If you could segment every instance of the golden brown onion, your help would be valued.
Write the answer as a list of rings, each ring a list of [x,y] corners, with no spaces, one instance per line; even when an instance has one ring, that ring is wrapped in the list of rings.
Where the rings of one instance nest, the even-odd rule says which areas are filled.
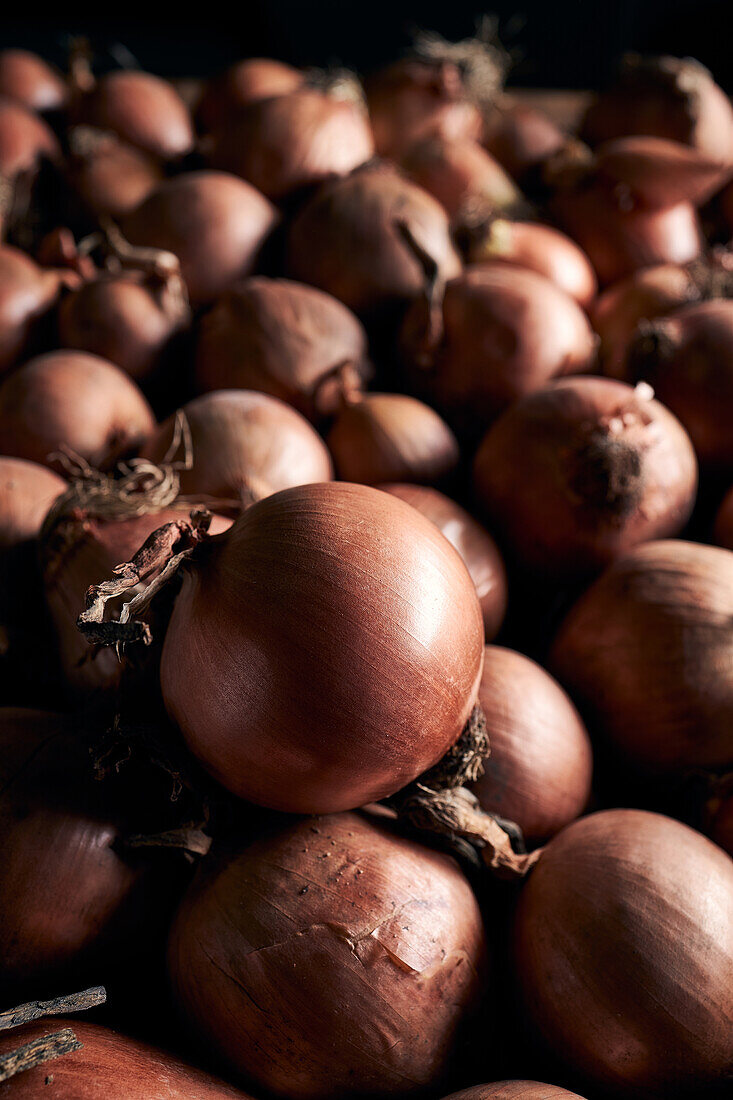
[[[493,215],[510,213],[522,204],[522,196],[510,178],[496,160],[476,141],[466,138],[430,137],[410,146],[400,159],[400,165],[410,178],[438,200],[446,210],[454,223],[473,222],[477,219]]]
[[[265,98],[287,94],[301,87],[305,79],[304,74],[281,61],[263,58],[251,58],[237,63],[220,75],[209,81],[205,88],[196,110],[196,118],[201,129],[206,132],[214,130],[237,116],[240,110],[249,104]]]
[[[179,94],[169,82],[151,74],[135,70],[118,70],[106,74],[96,81],[77,106],[76,121],[115,133],[124,141],[162,160],[171,160],[185,155],[192,149],[194,141],[193,127],[188,109]]]
[[[53,502],[66,488],[66,481],[43,466],[22,459],[0,456],[0,552],[37,538],[44,520]]]
[[[68,99],[68,88],[58,71],[36,54],[22,49],[5,49],[0,52],[0,95],[16,100],[31,110],[41,112],[57,110],[64,107]]]
[[[588,258],[579,246],[568,237],[553,227],[534,222],[515,222],[503,219],[497,219],[491,222],[485,235],[470,251],[471,263],[503,261],[525,267],[545,276],[583,306],[588,307],[597,293],[597,278]]]
[[[41,269],[29,256],[9,245],[0,245],[0,375],[17,362],[29,348],[38,329],[39,323],[55,303],[60,289],[59,272]]]

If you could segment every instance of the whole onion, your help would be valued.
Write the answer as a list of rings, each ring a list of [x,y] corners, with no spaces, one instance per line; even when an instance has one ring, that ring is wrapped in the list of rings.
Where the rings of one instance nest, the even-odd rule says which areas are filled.
[[[616,381],[591,377],[558,381],[514,404],[489,430],[475,458],[475,492],[489,517],[523,565],[542,574],[568,578],[597,571],[638,543],[679,533],[692,512],[697,486],[697,466],[691,442],[675,417],[653,397],[650,387],[633,388]]]
[[[733,863],[718,847],[686,826],[660,815],[632,810],[610,810],[574,822],[549,844],[521,891],[515,926],[516,967],[528,1014],[551,1047],[573,1069],[617,1097],[696,1095],[730,1075],[733,1047]]]
[[[507,598],[507,584],[505,568],[496,544],[490,534],[462,507],[436,490],[425,486],[395,483],[379,486],[385,491],[405,501],[420,512],[436,526],[461,555],[474,583],[482,612],[486,641],[492,640],[498,632],[506,612]]]
[[[310,424],[296,411],[277,399],[265,394],[242,390],[223,390],[206,394],[187,403],[182,409],[187,421],[191,439],[190,467],[179,471],[181,492],[196,498],[226,502],[237,510],[281,490],[297,485],[330,480],[333,472],[331,460],[326,446]],[[162,462],[171,449],[178,424],[178,415],[174,414],[163,423],[142,449],[142,456],[157,463]],[[182,460],[180,451],[175,458]]]
[[[7,453],[47,465],[52,463],[51,455],[61,449],[70,450],[94,467],[110,466],[119,457],[137,448],[152,433],[155,423],[151,409],[133,381],[119,368],[99,357],[76,351],[56,351],[33,359],[7,377],[0,386],[0,438]]]
[[[597,151],[595,157],[596,171],[619,187],[627,188],[636,200],[650,207],[665,208],[684,201],[699,206],[713,196],[733,174],[733,145],[727,155],[707,157],[683,144],[658,137],[631,136],[616,139],[603,144]]]
[[[53,502],[66,488],[66,482],[56,474],[43,466],[22,459],[0,456],[0,553],[37,538],[44,520]]]
[[[438,202],[389,164],[372,164],[357,170],[347,177],[324,185],[294,219],[289,234],[288,269],[291,276],[330,292],[358,314],[368,314],[391,307],[402,307],[422,293],[426,281],[424,265],[405,239],[399,227],[404,224],[423,250],[430,255],[440,277],[451,278],[460,272],[461,262],[450,238],[448,217]]]
[[[403,394],[357,393],[345,397],[326,439],[334,460],[338,477],[342,480],[374,485],[380,482],[403,481],[431,484],[443,482],[455,471],[460,457],[458,443],[450,428],[434,410],[415,398]]]
[[[120,218],[140,205],[163,179],[162,167],[154,157],[131,145],[126,144],[110,133],[83,126],[76,126],[69,131],[68,137],[70,152],[66,165],[67,180],[72,191],[78,198],[84,210],[95,219],[102,217]]]
[[[41,269],[26,253],[9,245],[0,245],[0,375],[17,362],[32,344],[40,323],[55,303],[60,289],[60,278],[58,272]]]
[[[473,222],[491,215],[510,213],[522,205],[523,199],[515,185],[498,162],[476,141],[466,138],[429,137],[411,145],[400,159],[400,165],[409,176],[443,205],[454,223]]]
[[[340,301],[321,291],[289,280],[255,277],[236,284],[218,299],[199,324],[196,351],[196,380],[201,391],[241,388],[265,392],[290,404],[310,420],[316,421],[331,415],[338,409],[345,383],[357,388],[372,372],[367,355],[367,336],[361,323]]]
[[[182,273],[193,305],[202,305],[212,301],[233,283],[251,272],[260,248],[276,222],[276,214],[269,202],[246,182],[228,174],[214,171],[199,171],[185,174],[165,181],[121,221],[122,233],[131,243],[173,252],[180,260]]]
[[[56,160],[60,155],[59,145],[53,131],[39,116],[19,103],[7,98],[0,98],[0,176],[10,180],[22,173],[31,172],[37,168],[41,160],[45,158]]]
[[[568,141],[567,136],[548,115],[527,104],[516,103],[499,106],[487,124],[483,142],[486,148],[515,180],[521,183],[547,160],[562,150]]]
[[[240,110],[253,102],[274,96],[285,95],[301,87],[305,79],[304,74],[291,66],[277,60],[262,58],[251,58],[237,63],[220,75],[209,81],[204,90],[196,111],[196,118],[202,130],[209,133],[237,116]]]
[[[479,699],[485,715],[491,753],[484,763],[484,774],[471,786],[483,809],[519,824],[527,842],[533,845],[552,837],[583,812],[590,798],[593,760],[590,741],[586,729],[570,699],[553,678],[533,661],[519,653],[497,646],[486,646]]]
[[[532,270],[548,278],[582,306],[588,307],[595,297],[598,289],[596,276],[588,258],[579,246],[563,233],[553,227],[534,222],[496,219],[490,222],[484,235],[476,241],[469,254],[473,263],[502,261]]]
[[[733,684],[728,674],[733,658],[733,634],[728,627],[733,613],[733,552],[682,541],[659,541],[640,546],[612,565],[578,601],[561,627],[551,650],[550,666],[597,728],[624,757],[646,770],[683,773],[689,769],[727,767],[733,763]]]
[[[733,487],[726,495],[719,508],[715,522],[714,535],[714,542],[718,545],[733,551]]]
[[[555,376],[589,370],[594,360],[596,341],[586,317],[579,305],[549,280],[533,271],[503,263],[473,265],[446,285],[442,301],[417,301],[405,317],[401,338],[402,349],[416,387],[450,419],[482,427],[516,399],[537,390]]]
[[[584,1100],[579,1094],[571,1092],[559,1087],[532,1081],[524,1081],[516,1080],[498,1082],[490,1084],[472,1087],[453,1094],[444,1100]]]
[[[62,1100],[96,1100],[102,1091],[106,1100],[220,1100],[251,1100],[246,1094],[200,1070],[188,1065],[167,1052],[153,1047],[96,1024],[74,1017],[40,1021],[4,1033],[0,1042],[0,1056],[36,1039],[69,1027],[82,1045],[79,1049],[19,1074],[0,1086],[0,1097],[11,1097],[15,1100],[33,1100],[45,1094]]]
[[[0,95],[8,97],[19,102],[31,110],[41,112],[59,110],[65,106],[68,98],[68,89],[60,74],[37,54],[22,49],[5,49],[0,52]]]
[[[124,141],[162,160],[171,160],[185,155],[193,148],[194,134],[189,111],[179,94],[169,82],[151,74],[135,70],[118,70],[106,74],[94,82],[76,104],[75,121],[115,133]]]
[[[236,118],[226,118],[219,129],[214,131],[208,160],[215,167],[242,177],[273,201],[283,200],[300,189],[334,177],[344,176],[373,156],[374,146],[368,117],[362,104],[311,88],[300,88],[288,93],[254,101],[242,109]]]
[[[629,373],[634,380],[644,380],[653,385],[659,397],[680,419],[689,433],[702,465],[728,471],[733,470],[733,437],[730,430],[733,413],[733,301],[723,300],[690,304],[645,326],[629,351]]]
[[[481,986],[485,947],[480,911],[467,882],[451,859],[391,834],[383,825],[352,813],[297,822],[283,831],[205,868],[184,900],[173,925],[167,955],[176,1001],[192,1031],[232,1070],[277,1096],[318,1100],[409,1095],[440,1082],[453,1051],[459,1027],[474,1006]]]

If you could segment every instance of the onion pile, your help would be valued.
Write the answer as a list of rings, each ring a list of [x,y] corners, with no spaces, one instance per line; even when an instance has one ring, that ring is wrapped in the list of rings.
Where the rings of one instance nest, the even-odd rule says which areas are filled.
[[[42,112],[59,110],[65,106],[68,98],[68,89],[60,74],[38,55],[22,49],[5,49],[0,52],[0,95],[5,96],[17,101],[33,111]]]
[[[42,269],[33,260],[20,250],[3,244],[0,248],[0,376],[29,350],[44,318],[55,303],[60,289],[60,273]]]
[[[454,223],[472,223],[490,216],[511,213],[523,205],[519,191],[499,163],[475,141],[463,138],[432,137],[411,146],[400,159],[401,168],[420,186],[435,197],[444,207]]]
[[[174,920],[169,946],[169,968],[178,1005],[190,1027],[229,1069],[278,1096],[342,1100],[364,1096],[407,1096],[441,1082],[463,1021],[477,1000],[482,985],[485,944],[479,908],[466,881],[452,860],[391,834],[382,824],[351,814],[301,821],[245,850],[229,854],[196,881]]]
[[[305,79],[303,74],[289,65],[273,59],[253,58],[235,64],[219,76],[209,81],[204,90],[196,110],[197,120],[202,130],[209,131],[217,129],[231,119],[235,119],[241,109],[253,102],[275,96],[285,95],[301,87]]]
[[[170,160],[184,156],[192,149],[194,140],[192,122],[186,105],[170,83],[151,74],[134,70],[120,70],[106,74],[93,84],[76,105],[75,115],[78,122],[115,133],[124,141],[162,160]]]

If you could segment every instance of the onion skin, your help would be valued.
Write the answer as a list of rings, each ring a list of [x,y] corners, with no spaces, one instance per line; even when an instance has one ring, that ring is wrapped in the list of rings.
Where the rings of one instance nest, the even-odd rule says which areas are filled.
[[[0,52],[0,96],[6,96],[17,101],[30,110],[41,112],[59,110],[66,105],[68,98],[68,88],[60,74],[39,56],[31,52],[19,49],[5,49]]]
[[[237,116],[241,109],[254,102],[275,96],[285,95],[299,89],[304,83],[304,74],[289,65],[273,59],[251,58],[237,63],[207,84],[196,111],[197,122],[204,133],[215,130]]]
[[[696,1095],[707,1085],[724,1081],[733,1060],[733,863],[718,847],[686,826],[660,815],[631,810],[612,810],[592,815],[572,824],[548,845],[521,892],[515,926],[515,960],[527,1012],[550,1045],[572,1068],[619,1097],[670,1096],[688,1090]]]
[[[523,203],[522,196],[511,179],[497,161],[477,142],[470,139],[431,137],[411,146],[400,159],[400,165],[415,183],[434,196],[445,208],[453,222],[459,223],[464,219],[472,220],[477,217],[511,212]]]
[[[473,1007],[480,988],[485,949],[481,917],[468,883],[451,859],[393,835],[382,826],[354,813],[304,821],[233,856],[194,883],[174,922],[167,955],[176,999],[189,1025],[230,1068],[269,1093],[298,1100],[345,1100],[350,1097],[409,1096],[438,1082],[447,1067],[459,1025]]]
[[[418,485],[394,483],[379,486],[386,492],[403,500],[419,511],[436,526],[461,555],[474,583],[482,612],[486,641],[491,641],[499,631],[506,612],[507,598],[507,583],[505,567],[494,539],[474,518],[459,505],[433,488]]]
[[[246,182],[228,174],[210,171],[188,173],[165,181],[138,207],[121,220],[122,233],[130,243],[171,251],[178,257],[192,304],[196,306],[209,303],[236,281],[250,274],[262,244],[275,225],[276,213],[268,201]]]
[[[399,232],[398,222],[405,222],[420,245],[435,260],[440,278],[452,278],[461,270],[461,261],[450,239],[448,217],[438,202],[389,164],[376,164],[359,169],[348,177],[323,186],[294,219],[290,229],[287,264],[291,276],[330,292],[360,316],[396,307],[400,309],[421,294],[425,286],[425,273],[422,265]]]
[[[714,195],[733,175],[733,164],[729,162],[733,153],[733,144],[728,157],[706,158],[696,151],[678,142],[650,136],[628,136],[605,143],[597,150],[595,158],[596,170],[615,184],[628,188],[637,200],[647,206],[663,209],[681,202],[688,202],[695,206],[700,206]]]
[[[288,489],[254,505],[211,548],[198,571],[187,572],[166,633],[161,664],[161,685],[165,704],[193,753],[222,784],[242,798],[286,812],[328,812],[356,807],[392,794],[434,764],[457,739],[474,705],[483,657],[483,624],[473,584],[459,555],[430,522],[404,503],[370,488],[343,483],[324,483]]]
[[[296,411],[277,399],[264,394],[241,390],[211,392],[188,403],[183,408],[191,432],[192,450],[192,467],[179,471],[182,494],[224,501],[234,501],[244,506],[291,486],[332,480],[333,468],[327,448],[310,424]],[[176,419],[175,413],[164,422],[143,449],[142,455],[156,463],[162,462],[173,442]]]
[[[60,149],[54,133],[46,123],[37,115],[11,99],[0,98],[0,176],[12,179],[22,173],[34,171],[45,157],[54,161],[60,157]]]
[[[370,485],[391,481],[407,481],[429,484],[441,483],[455,472],[460,457],[458,443],[450,428],[433,409],[412,397],[400,394],[371,393],[347,398],[328,433],[327,440],[340,479]]]
[[[726,495],[719,509],[715,522],[713,541],[719,546],[733,550],[733,487]]]
[[[14,1100],[34,1100],[44,1094],[55,1100],[97,1100],[101,1092],[107,1100],[238,1100],[252,1100],[246,1094],[200,1070],[182,1062],[171,1054],[77,1017],[55,1019],[39,1021],[5,1033],[0,1041],[0,1056],[32,1040],[67,1027],[71,1028],[82,1045],[81,1049],[22,1073],[0,1086],[0,1097],[10,1097]]]
[[[140,205],[163,180],[163,170],[159,162],[145,152],[121,141],[114,135],[84,127],[77,127],[68,132],[71,151],[67,164],[67,177],[71,188],[89,214],[97,218],[106,216],[115,219],[120,218]]]
[[[196,380],[201,391],[238,388],[260,391],[287,402],[313,422],[332,415],[339,409],[342,389],[337,369],[348,364],[353,385],[370,376],[366,331],[354,314],[335,298],[317,289],[288,280],[255,277],[236,284],[219,299],[199,323],[196,353]]]
[[[484,764],[484,774],[471,786],[483,809],[519,825],[527,842],[536,845],[555,835],[584,811],[590,798],[593,761],[590,741],[585,727],[569,697],[545,670],[522,654],[497,646],[486,646],[479,699],[485,715],[491,750]]]
[[[0,553],[37,538],[44,520],[53,502],[68,487],[63,479],[43,466],[22,459],[0,456]]]
[[[544,113],[524,104],[513,104],[495,113],[494,117],[489,123],[483,139],[484,146],[516,181],[521,182],[544,162],[564,148],[567,142],[567,135]]]
[[[473,1087],[450,1095],[444,1100],[585,1100],[578,1094],[559,1087],[532,1081],[505,1081]]]
[[[359,105],[316,90],[307,88],[250,103],[235,119],[227,119],[220,130],[214,132],[209,160],[213,166],[242,177],[273,201],[282,201],[301,189],[334,177],[344,176],[374,156],[374,145],[368,118],[364,109]]]
[[[164,161],[171,160],[184,156],[193,149],[194,137],[193,126],[188,109],[176,90],[170,83],[154,75],[134,70],[118,70],[102,76],[79,103],[76,121],[115,133],[124,141]]]
[[[733,712],[733,686],[727,672],[733,658],[733,638],[727,624],[733,611],[733,552],[682,541],[659,541],[640,546],[610,567],[580,599],[563,622],[551,650],[549,666],[598,731],[637,768],[652,772],[679,774],[695,768],[725,768],[733,763],[731,720]]]
[[[18,361],[31,345],[39,323],[54,305],[60,289],[59,273],[44,270],[20,250],[5,244],[0,246],[0,376]]]
[[[544,276],[584,307],[588,307],[595,298],[598,288],[596,276],[589,259],[578,245],[567,236],[553,227],[534,222],[514,222],[498,218],[490,224],[486,235],[470,256],[472,263],[503,261],[526,268]]]
[[[117,458],[139,447],[154,430],[155,422],[151,409],[133,381],[114,365],[96,356],[74,351],[57,351],[33,359],[6,378],[0,386],[0,434],[5,450],[15,456],[48,465],[52,464],[51,454],[67,447],[97,469],[111,466]]]

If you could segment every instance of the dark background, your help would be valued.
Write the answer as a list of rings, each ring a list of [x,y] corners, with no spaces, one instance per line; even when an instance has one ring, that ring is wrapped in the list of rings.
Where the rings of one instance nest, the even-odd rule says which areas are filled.
[[[178,9],[162,16],[149,13],[158,9],[103,1],[85,13],[71,5],[61,5],[63,17],[45,20],[29,7],[28,19],[4,11],[0,26],[0,44],[33,48],[58,64],[64,63],[69,35],[84,34],[93,41],[100,70],[123,61],[126,49],[142,67],[169,76],[206,76],[244,56],[275,56],[298,65],[342,64],[366,72],[405,50],[413,27],[436,30],[453,39],[471,34],[477,16],[488,9],[465,0],[393,0],[271,0],[227,5],[205,0],[189,8],[180,0]],[[615,59],[627,49],[695,57],[707,64],[726,88],[733,92],[733,55],[729,43],[730,5],[717,0],[614,0],[513,0],[490,4],[488,10],[498,15],[501,38],[516,57],[511,83],[528,86],[577,88],[597,86],[611,76]]]

